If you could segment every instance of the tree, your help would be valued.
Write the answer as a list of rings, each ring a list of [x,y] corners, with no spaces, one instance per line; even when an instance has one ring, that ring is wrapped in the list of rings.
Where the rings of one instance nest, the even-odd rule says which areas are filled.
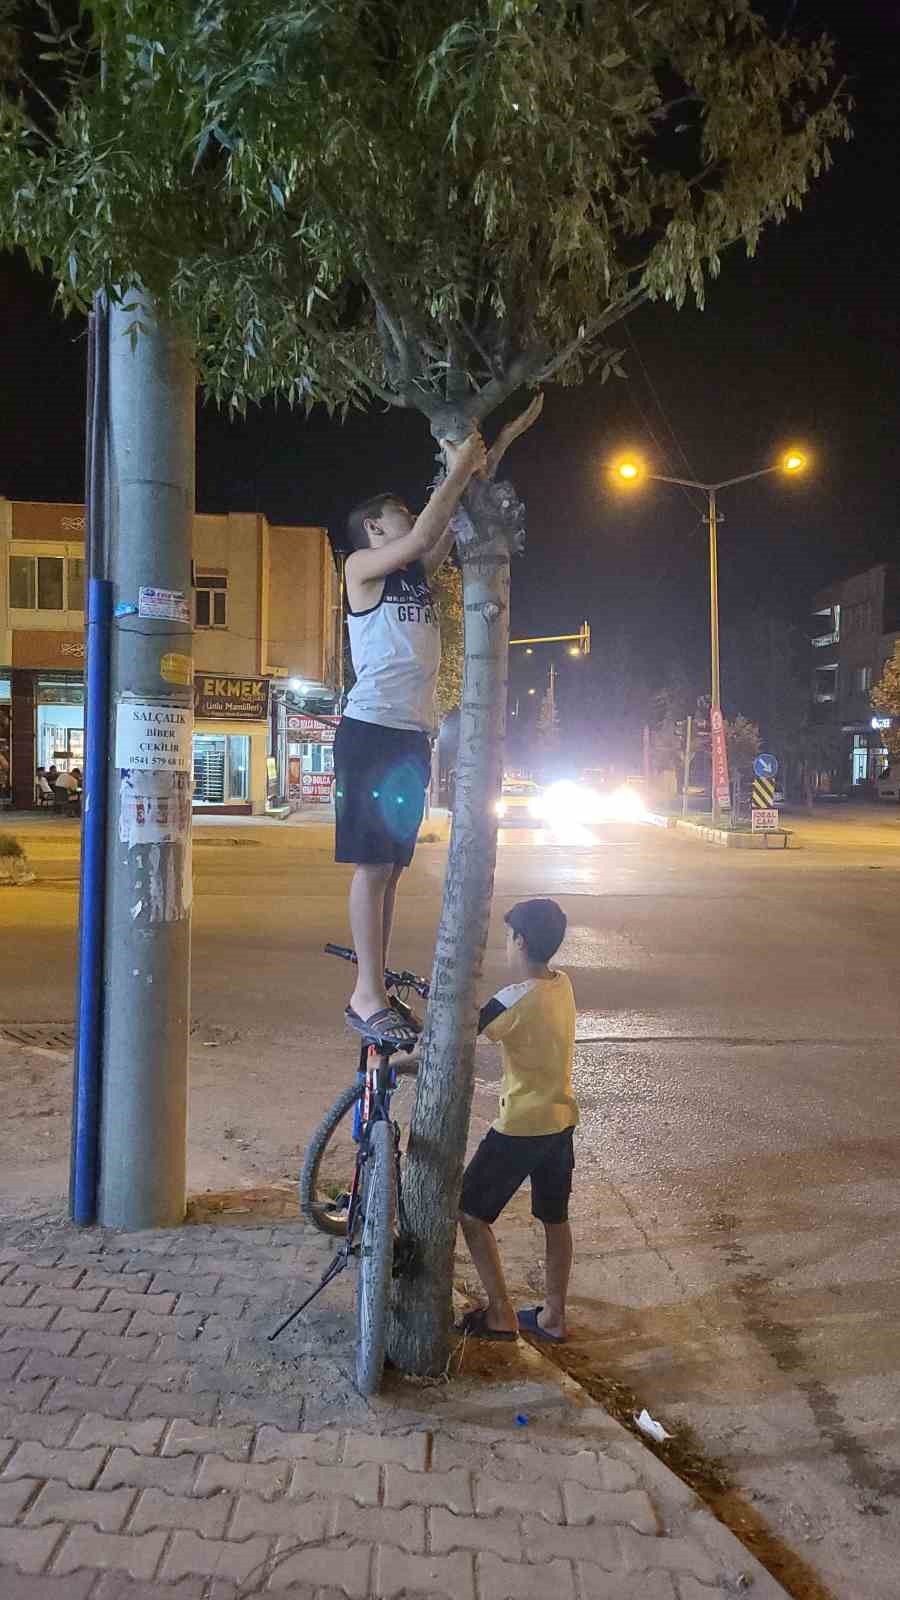
[[[830,143],[847,129],[827,39],[804,48],[785,35],[771,36],[745,0],[672,0],[665,5],[559,0],[334,0],[287,0],[277,9],[267,0],[97,0],[70,29],[47,21],[64,103],[58,112],[36,96],[27,40],[19,34],[21,94],[7,94],[0,111],[0,240],[51,266],[65,306],[84,308],[97,286],[123,297],[141,280],[163,313],[192,337],[200,379],[211,394],[237,408],[266,394],[338,409],[372,400],[421,411],[434,436],[459,440],[521,390],[619,370],[609,330],[645,299],[700,302],[727,246],[739,240],[753,253],[765,225],[782,221],[829,162]],[[540,397],[494,443],[485,480],[472,483],[457,521],[465,610],[465,672],[455,817],[410,1148],[407,1207],[421,1269],[401,1283],[393,1356],[413,1371],[442,1371],[447,1353],[455,1210],[471,1104],[478,985],[492,893],[495,841],[490,812],[500,779],[505,697],[510,552],[523,542],[523,510],[510,485],[495,478],[505,448],[540,412]]]
[[[751,776],[754,761],[760,749],[760,731],[757,725],[740,714],[725,722],[726,741],[729,769],[732,775],[738,775],[745,780]]]
[[[896,720],[894,726],[883,731],[885,744],[892,758],[900,758],[900,642],[895,642],[892,657],[885,662],[881,678],[871,691],[871,702],[878,712]]]
[[[433,596],[438,607],[441,639],[441,663],[436,692],[436,704],[439,719],[460,705],[462,694],[464,651],[464,619],[462,595],[462,579],[459,571],[449,560],[432,577],[430,581]]]

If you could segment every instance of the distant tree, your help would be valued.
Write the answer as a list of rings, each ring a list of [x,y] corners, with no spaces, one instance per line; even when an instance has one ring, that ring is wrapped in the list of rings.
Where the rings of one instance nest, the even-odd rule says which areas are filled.
[[[894,644],[893,655],[885,664],[881,679],[871,690],[871,703],[878,713],[895,718],[895,726],[884,731],[884,742],[893,759],[900,758],[900,641]]]
[[[741,715],[725,721],[726,740],[729,768],[732,775],[739,774],[744,781],[751,775],[754,761],[760,749],[760,731],[758,725]]]

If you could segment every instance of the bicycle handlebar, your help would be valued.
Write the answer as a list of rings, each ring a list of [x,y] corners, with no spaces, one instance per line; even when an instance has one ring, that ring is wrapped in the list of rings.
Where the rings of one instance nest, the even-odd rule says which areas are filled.
[[[430,985],[428,981],[409,971],[395,971],[391,969],[385,969],[385,982],[388,987],[412,989],[424,999],[429,999]],[[336,956],[357,965],[358,959],[354,949],[328,942],[324,947],[325,953]]]

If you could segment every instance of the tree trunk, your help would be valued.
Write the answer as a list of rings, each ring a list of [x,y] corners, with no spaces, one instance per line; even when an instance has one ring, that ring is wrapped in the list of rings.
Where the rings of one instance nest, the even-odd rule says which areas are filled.
[[[471,1110],[480,979],[489,923],[496,853],[495,806],[501,784],[507,684],[510,531],[522,510],[508,485],[474,484],[467,495],[458,542],[463,565],[465,662],[455,803],[448,866],[432,976],[432,987],[403,1180],[406,1214],[415,1245],[412,1268],[396,1285],[389,1345],[391,1359],[406,1372],[435,1376],[446,1369],[450,1350],[452,1289],[458,1202]]]

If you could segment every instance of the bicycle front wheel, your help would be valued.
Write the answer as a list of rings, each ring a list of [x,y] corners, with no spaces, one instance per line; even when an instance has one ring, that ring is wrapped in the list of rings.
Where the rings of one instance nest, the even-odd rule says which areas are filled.
[[[299,1182],[299,1198],[301,1214],[323,1232],[333,1237],[344,1237],[346,1233],[349,1197],[354,1177],[359,1146],[353,1139],[353,1111],[363,1091],[361,1083],[357,1082],[348,1086],[327,1113],[313,1134],[306,1152]]]
[[[358,1301],[358,1338],[356,1352],[356,1386],[361,1395],[369,1396],[377,1392],[382,1379],[393,1265],[394,1243],[397,1212],[397,1180],[395,1145],[393,1125],[386,1121],[377,1121],[371,1126],[365,1172],[363,1202],[364,1213],[359,1254]]]

